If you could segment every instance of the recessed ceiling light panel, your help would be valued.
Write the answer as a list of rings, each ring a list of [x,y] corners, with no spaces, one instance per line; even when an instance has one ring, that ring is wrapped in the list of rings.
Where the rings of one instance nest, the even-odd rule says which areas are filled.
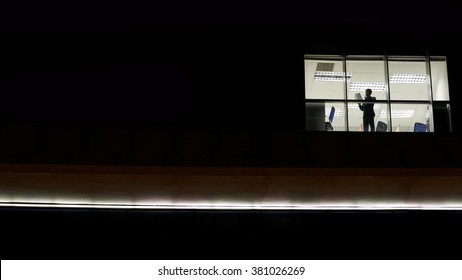
[[[386,89],[386,85],[385,83],[375,82],[352,82],[350,85],[349,90],[352,91],[365,91],[366,89],[370,89],[374,92],[375,91],[385,91]]]
[[[427,75],[425,74],[393,74],[391,75],[390,76],[390,83],[426,83],[427,81]]]
[[[345,73],[343,72],[320,71],[316,71],[314,75],[314,80],[317,81],[333,81],[344,82],[345,80]],[[352,74],[351,73],[347,73],[346,76],[347,81],[349,82],[351,79]]]

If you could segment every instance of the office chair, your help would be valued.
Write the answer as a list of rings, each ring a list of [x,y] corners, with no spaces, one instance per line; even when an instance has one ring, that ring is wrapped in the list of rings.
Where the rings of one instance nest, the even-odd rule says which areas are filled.
[[[381,121],[378,121],[376,129],[376,132],[387,132],[387,124]]]

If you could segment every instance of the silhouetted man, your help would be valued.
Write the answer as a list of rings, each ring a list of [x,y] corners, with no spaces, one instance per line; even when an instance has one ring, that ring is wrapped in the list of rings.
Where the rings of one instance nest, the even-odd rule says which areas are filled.
[[[374,107],[374,103],[376,99],[376,98],[371,96],[372,92],[372,90],[370,89],[366,89],[365,92],[366,96],[364,100],[365,102],[361,104],[359,102],[358,104],[361,111],[363,111],[363,123],[364,131],[367,132],[369,131],[369,126],[371,133],[375,131],[374,117],[375,117]]]

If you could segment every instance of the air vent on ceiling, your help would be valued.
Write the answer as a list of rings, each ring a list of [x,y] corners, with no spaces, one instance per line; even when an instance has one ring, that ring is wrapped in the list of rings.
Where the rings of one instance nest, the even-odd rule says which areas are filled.
[[[334,67],[334,63],[318,63],[316,69],[316,71],[333,71]]]

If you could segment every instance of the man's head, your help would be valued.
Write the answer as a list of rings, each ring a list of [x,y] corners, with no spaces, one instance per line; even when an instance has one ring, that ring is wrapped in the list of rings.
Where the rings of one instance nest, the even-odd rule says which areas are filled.
[[[372,92],[372,90],[370,89],[366,89],[365,92],[367,97],[371,96]]]

